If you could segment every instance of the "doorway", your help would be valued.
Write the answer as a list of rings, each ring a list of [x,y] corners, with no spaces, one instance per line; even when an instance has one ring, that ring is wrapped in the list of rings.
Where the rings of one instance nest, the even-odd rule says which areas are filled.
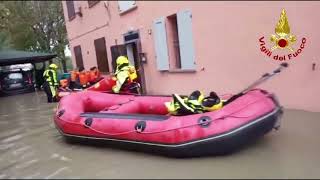
[[[123,45],[115,45],[110,47],[112,59],[111,65],[112,63],[112,69],[114,73],[116,69],[116,61],[117,57],[122,56],[127,56],[126,46],[122,44]]]
[[[141,91],[142,95],[147,93],[146,88],[144,70],[143,63],[140,56],[141,50],[141,43],[140,41],[138,32],[133,32],[135,33],[124,34],[124,39],[125,43],[120,45],[111,46],[110,49],[111,49],[112,63],[113,71],[115,71],[116,65],[116,61],[117,57],[121,55],[129,57],[128,58],[130,63],[136,68],[138,76],[138,80],[136,80],[140,83],[141,87]],[[134,37],[132,38],[130,40],[130,37]]]

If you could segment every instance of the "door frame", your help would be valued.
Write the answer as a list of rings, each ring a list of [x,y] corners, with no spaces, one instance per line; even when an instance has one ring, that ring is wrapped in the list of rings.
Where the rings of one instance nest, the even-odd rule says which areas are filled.
[[[137,67],[138,72],[137,72],[139,77],[140,75],[141,85],[141,92],[142,94],[146,94],[147,93],[145,77],[144,70],[144,63],[142,60],[141,53],[142,55],[142,50],[140,36],[139,30],[135,30],[137,31],[130,31],[124,34],[123,33],[124,45],[127,46],[128,44],[132,44],[135,46],[136,52],[136,56],[134,56],[138,59],[134,59],[135,64],[138,68]],[[126,37],[130,36],[128,35],[133,35],[133,34],[137,35],[137,37],[129,40],[126,40]]]
[[[127,54],[126,49],[124,44],[119,44],[121,45],[116,45],[110,46],[111,58],[111,64],[112,72],[115,73],[116,69],[116,58],[117,60],[118,56],[123,55],[127,56]],[[124,51],[125,48],[125,53]]]

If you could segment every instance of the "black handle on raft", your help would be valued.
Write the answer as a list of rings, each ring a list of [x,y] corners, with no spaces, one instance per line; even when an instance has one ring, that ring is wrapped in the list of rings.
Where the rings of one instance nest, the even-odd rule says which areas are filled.
[[[210,126],[212,119],[208,116],[202,116],[198,119],[198,123],[201,127],[205,127],[203,128]]]
[[[60,117],[65,113],[65,110],[63,109],[59,111],[57,116]]]
[[[140,121],[136,123],[138,124],[135,125],[135,128],[136,132],[140,133],[144,131],[146,127],[146,122],[144,121]]]
[[[84,125],[85,123],[84,127],[87,128],[91,126],[93,121],[93,119],[91,118],[87,118],[86,120],[85,118]]]

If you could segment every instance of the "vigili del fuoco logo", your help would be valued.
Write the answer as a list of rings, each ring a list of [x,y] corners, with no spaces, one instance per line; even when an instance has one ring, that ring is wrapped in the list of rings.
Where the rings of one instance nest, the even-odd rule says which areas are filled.
[[[287,16],[285,10],[283,9],[281,13],[279,21],[276,26],[275,29],[275,34],[272,34],[269,40],[274,45],[269,50],[266,46],[265,40],[266,41],[264,36],[259,39],[261,52],[265,54],[267,56],[275,60],[283,61],[287,60],[291,60],[301,54],[305,46],[306,40],[307,39],[303,37],[300,41],[300,45],[299,47],[293,48],[296,43],[297,39],[295,35],[291,34]],[[275,52],[280,52],[275,50],[289,50],[290,54],[280,55]]]

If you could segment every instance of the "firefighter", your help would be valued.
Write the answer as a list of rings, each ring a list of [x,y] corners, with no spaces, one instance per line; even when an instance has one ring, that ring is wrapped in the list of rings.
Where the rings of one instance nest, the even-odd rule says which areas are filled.
[[[43,76],[45,81],[43,85],[44,91],[46,92],[47,98],[47,102],[49,103],[53,102],[57,102],[58,98],[57,97],[57,90],[59,86],[57,75],[57,71],[58,67],[57,65],[52,63],[53,64],[50,64],[48,69],[44,71]]]
[[[78,69],[74,69],[74,70],[70,72],[71,77],[70,78],[70,83],[69,87],[72,89],[78,88],[77,87],[77,82],[79,82],[79,73]]]
[[[192,94],[188,97],[182,97],[177,94],[173,94],[173,100],[170,102],[166,102],[165,105],[167,108],[169,113],[173,115],[186,115],[202,113],[217,110],[222,108],[222,105],[223,101],[219,98],[215,92],[210,92],[210,94],[208,97],[204,97],[203,93],[197,90],[197,91],[192,92]]]
[[[130,65],[129,60],[124,56],[119,56],[116,61],[116,65],[117,65],[115,74],[116,84],[112,87],[112,91],[115,93],[119,93],[121,89],[126,83],[130,83],[134,82],[137,78],[137,74],[134,66]]]

